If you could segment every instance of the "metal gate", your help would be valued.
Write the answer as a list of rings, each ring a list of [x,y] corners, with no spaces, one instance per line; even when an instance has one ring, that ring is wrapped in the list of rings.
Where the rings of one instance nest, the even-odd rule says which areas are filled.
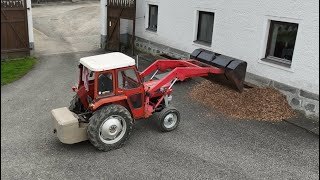
[[[124,19],[133,20],[133,30],[131,40],[132,52],[134,55],[134,47],[135,29],[136,7],[136,0],[108,0],[107,3],[108,10],[107,11],[107,42],[106,41],[107,47],[106,45],[107,50],[115,51],[119,51],[120,49],[120,19]]]
[[[13,57],[26,56],[30,55],[28,28],[27,11],[26,0],[1,0],[1,57]]]

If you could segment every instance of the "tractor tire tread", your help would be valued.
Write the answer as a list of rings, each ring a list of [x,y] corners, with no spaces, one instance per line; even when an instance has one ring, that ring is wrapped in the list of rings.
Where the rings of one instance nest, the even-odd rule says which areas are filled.
[[[69,110],[72,112],[76,113],[80,113],[82,104],[78,95],[76,95],[78,94],[74,95],[71,101],[70,100]]]
[[[130,136],[133,124],[133,120],[131,115],[129,111],[124,107],[120,105],[112,104],[107,106],[106,106],[96,111],[90,119],[90,121],[87,130],[88,138],[89,140],[92,144],[94,146],[98,149],[102,151],[108,151],[112,150],[117,149],[123,146]],[[102,122],[111,114],[121,114],[122,118],[124,118],[127,124],[127,131],[122,139],[115,143],[116,144],[108,145],[103,143],[100,139],[98,133],[99,135],[99,129]]]
[[[178,110],[174,107],[168,106],[170,107],[167,107],[161,110],[158,115],[158,124],[159,122],[158,126],[160,130],[160,131],[165,132],[169,132],[174,130],[175,129],[176,129],[180,122],[180,114]],[[165,128],[163,124],[164,119],[168,112],[172,112],[172,111],[176,112],[178,120],[177,118],[177,122],[178,121],[174,127],[169,129]]]

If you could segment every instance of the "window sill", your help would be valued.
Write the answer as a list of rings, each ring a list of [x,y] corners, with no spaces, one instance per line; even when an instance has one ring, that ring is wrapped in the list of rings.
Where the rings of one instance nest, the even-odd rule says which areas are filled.
[[[212,45],[210,44],[197,41],[193,41],[192,45],[193,45],[200,48],[210,51],[212,51]]]
[[[196,40],[192,42],[195,44],[197,44],[202,46],[211,47],[212,45],[212,43],[208,43],[203,41]]]
[[[294,71],[292,67],[292,64],[290,64],[282,62],[267,58],[263,58],[259,60],[258,63],[270,66],[276,68],[290,72],[292,72],[293,74]]]
[[[146,31],[147,32],[154,34],[158,34],[156,29],[147,28]]]
[[[271,62],[282,66],[290,68],[292,63],[290,60],[283,59],[271,56],[269,56],[267,57],[262,59],[262,60]]]

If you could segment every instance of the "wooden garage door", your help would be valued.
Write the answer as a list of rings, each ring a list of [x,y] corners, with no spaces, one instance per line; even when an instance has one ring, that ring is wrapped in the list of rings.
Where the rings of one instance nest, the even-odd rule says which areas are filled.
[[[107,50],[114,51],[119,51],[120,49],[120,18],[113,18],[109,17],[108,20],[108,29],[107,27],[108,33]]]
[[[23,56],[30,55],[29,43],[28,32],[27,11],[26,0],[1,0],[1,57],[19,56]]]

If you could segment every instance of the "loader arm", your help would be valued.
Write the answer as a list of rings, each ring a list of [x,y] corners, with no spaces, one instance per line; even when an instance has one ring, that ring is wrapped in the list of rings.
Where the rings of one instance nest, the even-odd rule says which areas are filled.
[[[140,74],[140,78],[143,78],[149,75],[153,72],[157,70],[162,71],[162,72],[170,69],[174,69],[171,72],[162,79],[154,86],[147,90],[147,94],[151,96],[163,86],[171,82],[175,79],[181,80],[182,81],[188,78],[208,76],[210,74],[224,74],[224,70],[222,69],[207,65],[198,61],[194,60],[158,60],[155,62],[142,72]]]
[[[208,65],[199,61],[193,60],[157,60],[142,72],[140,73],[140,77],[143,78],[147,76],[153,72],[157,70],[161,71],[165,71],[169,69],[174,69],[180,67],[197,67],[195,68],[208,67],[218,69],[220,69]]]

